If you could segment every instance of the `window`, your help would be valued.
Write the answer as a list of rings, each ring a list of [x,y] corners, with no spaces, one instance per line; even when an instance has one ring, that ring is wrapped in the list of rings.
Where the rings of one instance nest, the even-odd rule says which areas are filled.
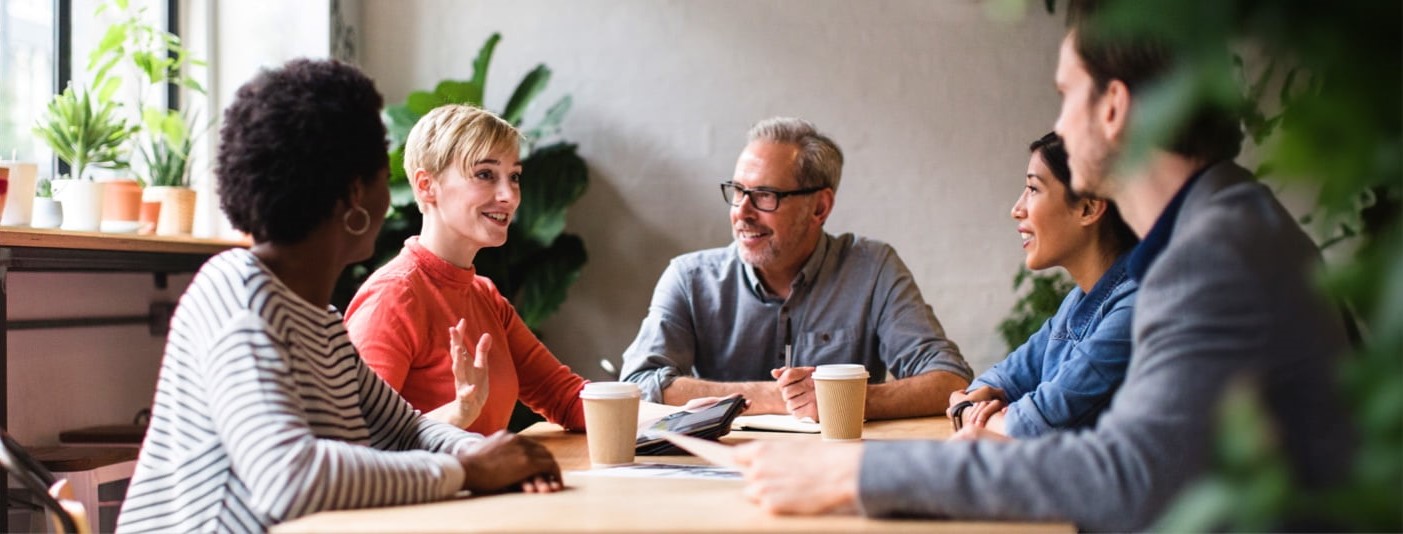
[[[35,138],[29,131],[55,91],[54,13],[56,5],[55,0],[0,0],[0,159],[18,159],[30,161],[51,161],[52,153],[46,145]],[[41,175],[48,175],[47,165],[41,165]]]

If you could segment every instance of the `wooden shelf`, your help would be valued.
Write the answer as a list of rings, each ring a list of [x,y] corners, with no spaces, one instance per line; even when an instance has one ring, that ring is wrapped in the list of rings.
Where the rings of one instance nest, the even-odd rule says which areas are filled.
[[[250,246],[247,242],[232,241],[187,237],[148,236],[132,234],[119,234],[5,227],[0,229],[0,247],[21,247],[71,249],[213,255],[230,248]]]
[[[0,267],[15,271],[80,271],[101,272],[108,271],[168,273],[195,271],[209,257],[231,248],[250,246],[247,242],[230,241],[187,237],[143,236],[132,234],[115,234],[22,228],[2,228],[0,232]]]

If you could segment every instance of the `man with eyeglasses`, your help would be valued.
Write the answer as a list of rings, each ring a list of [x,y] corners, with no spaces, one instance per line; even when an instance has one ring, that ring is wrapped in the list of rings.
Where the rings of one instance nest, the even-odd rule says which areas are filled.
[[[729,205],[734,242],[730,246],[687,254],[674,259],[659,280],[647,315],[634,342],[625,352],[621,379],[640,384],[645,400],[679,405],[696,398],[741,394],[751,402],[747,413],[778,413],[818,419],[811,371],[819,364],[864,363],[872,378],[867,390],[867,418],[901,418],[944,413],[950,392],[968,386],[971,370],[922,297],[907,267],[888,244],[847,234],[833,236],[822,229],[833,208],[843,160],[839,147],[805,120],[772,117],[753,126],[731,181],[721,184],[722,197]]]

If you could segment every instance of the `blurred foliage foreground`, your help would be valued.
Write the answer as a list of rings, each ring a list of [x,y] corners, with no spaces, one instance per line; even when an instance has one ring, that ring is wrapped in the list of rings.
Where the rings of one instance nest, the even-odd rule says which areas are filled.
[[[1293,526],[1389,531],[1403,531],[1403,231],[1400,227],[1400,206],[1403,202],[1403,12],[1403,3],[1396,0],[1130,0],[1106,2],[1097,24],[1103,32],[1156,35],[1176,48],[1184,61],[1142,101],[1140,131],[1133,132],[1130,153],[1174,128],[1184,112],[1201,102],[1242,111],[1244,129],[1260,149],[1259,175],[1278,183],[1306,186],[1319,191],[1314,211],[1301,222],[1311,225],[1323,248],[1346,242],[1348,251],[1333,250],[1321,279],[1322,288],[1353,312],[1362,338],[1354,353],[1343,358],[1339,380],[1362,440],[1347,486],[1325,493],[1309,493],[1294,483],[1275,440],[1274,430],[1250,385],[1240,385],[1224,397],[1213,472],[1183,494],[1157,528],[1175,531],[1278,529]],[[1227,43],[1249,58],[1225,64],[1220,54]],[[1050,12],[1057,0],[1043,0]]]

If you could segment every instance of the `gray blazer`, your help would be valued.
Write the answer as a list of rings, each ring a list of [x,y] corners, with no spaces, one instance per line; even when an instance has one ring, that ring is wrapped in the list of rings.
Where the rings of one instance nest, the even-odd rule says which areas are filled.
[[[1050,434],[1039,439],[1011,443],[975,442],[872,442],[866,447],[860,471],[859,500],[864,513],[874,516],[936,516],[1033,520],[1070,520],[1086,530],[1131,530],[1149,527],[1179,492],[1209,467],[1218,402],[1235,378],[1257,383],[1298,482],[1312,487],[1331,483],[1348,468],[1353,441],[1342,411],[1336,384],[1336,362],[1348,346],[1341,314],[1316,289],[1312,277],[1321,261],[1317,249],[1269,191],[1240,166],[1226,161],[1208,169],[1187,194],[1169,242],[1141,282],[1133,329],[1133,350],[1127,379],[1094,429]]]

